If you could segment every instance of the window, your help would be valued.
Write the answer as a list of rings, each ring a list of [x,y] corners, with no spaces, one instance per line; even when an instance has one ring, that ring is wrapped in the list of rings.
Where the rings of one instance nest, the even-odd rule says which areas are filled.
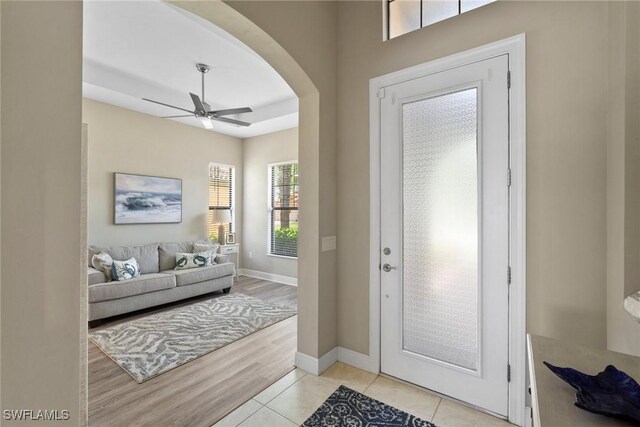
[[[386,4],[386,24],[387,26],[385,30],[386,38],[390,39],[427,26],[493,2],[494,0],[383,0]]]
[[[298,205],[299,199],[298,162],[287,162],[285,163],[269,165],[268,170],[269,181],[268,196],[269,218],[269,254],[290,257],[297,257],[298,223]]]
[[[232,166],[210,163],[209,166],[209,198],[208,225],[209,237],[214,240],[218,241],[218,228],[221,218],[225,229],[225,233],[234,232],[234,215],[235,211],[234,196],[234,181],[235,168]]]

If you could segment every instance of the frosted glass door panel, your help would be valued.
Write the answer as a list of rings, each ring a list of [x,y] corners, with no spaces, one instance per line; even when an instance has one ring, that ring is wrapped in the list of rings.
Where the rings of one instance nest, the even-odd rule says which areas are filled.
[[[403,190],[403,346],[404,350],[474,371],[478,370],[478,336],[479,242],[477,133],[478,126],[477,89],[473,88],[404,104],[402,108],[403,158],[402,186]]]

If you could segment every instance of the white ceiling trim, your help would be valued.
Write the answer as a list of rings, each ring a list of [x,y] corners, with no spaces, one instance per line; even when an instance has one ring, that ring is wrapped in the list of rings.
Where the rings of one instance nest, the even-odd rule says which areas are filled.
[[[297,110],[286,114],[269,114],[273,117],[266,119],[262,117],[260,121],[252,122],[252,126],[246,127],[242,127],[216,121],[212,121],[213,127],[210,131],[220,133],[238,138],[243,139],[266,134],[297,127],[299,116]],[[126,94],[84,82],[83,85],[83,91],[84,97],[123,108],[140,112],[138,107],[140,99]],[[151,104],[151,109],[157,109],[157,113],[141,112],[158,118],[158,120],[169,120],[203,129],[201,122],[196,118],[185,118],[161,119],[160,117],[167,113],[168,108],[157,105]],[[289,101],[285,101],[271,106],[262,107],[259,111],[268,114],[270,108],[278,109]],[[228,116],[229,117],[243,119],[254,112],[242,115]],[[294,100],[296,106],[298,101]]]
[[[86,57],[83,62],[83,81],[91,86],[103,88],[139,99],[148,98],[150,93],[154,94],[154,100],[191,110],[193,106],[189,93],[175,90],[169,87],[156,84],[146,79],[112,68],[105,64],[101,64]],[[253,112],[239,115],[228,116],[255,123],[298,112],[298,100],[296,96],[269,104],[260,106],[252,106]],[[150,103],[148,107],[150,113],[158,116],[180,114],[178,110]],[[211,101],[211,97],[215,97],[215,93],[207,95],[205,76],[205,92],[206,100],[213,110],[239,107],[234,105],[230,106],[224,105]],[[194,70],[194,77],[199,77],[198,73]],[[199,90],[196,94],[201,95]]]

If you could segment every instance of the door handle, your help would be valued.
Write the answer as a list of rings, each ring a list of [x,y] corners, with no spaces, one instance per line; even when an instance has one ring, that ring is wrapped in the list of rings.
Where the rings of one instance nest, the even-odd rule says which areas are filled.
[[[389,272],[393,270],[397,270],[397,267],[392,267],[390,264],[386,263],[382,267],[385,272]]]

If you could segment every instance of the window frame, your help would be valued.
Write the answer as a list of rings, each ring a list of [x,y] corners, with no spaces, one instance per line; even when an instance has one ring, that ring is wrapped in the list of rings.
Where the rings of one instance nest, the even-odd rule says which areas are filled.
[[[458,8],[457,14],[429,24],[425,24],[423,14],[423,2],[429,0],[419,0],[420,12],[420,24],[419,28],[398,35],[394,37],[391,37],[391,10],[390,4],[397,0],[382,0],[382,14],[383,20],[382,24],[383,36],[383,41],[388,41],[406,34],[423,29],[429,26],[448,19],[454,18],[475,9],[486,6],[497,1],[498,0],[491,0],[488,2],[477,6],[471,9],[463,10],[462,3],[463,0],[457,0]]]
[[[219,206],[212,206],[209,204],[210,184],[209,170],[213,167],[227,168],[231,170],[231,201],[229,209],[231,214],[231,220],[229,224],[229,229],[228,233],[235,233],[236,205],[235,199],[236,191],[236,166],[234,165],[215,162],[209,162],[207,172],[208,176],[207,193],[207,229],[208,231],[210,226],[209,217],[209,213],[217,209],[222,209],[225,207]],[[210,230],[207,235],[210,239]],[[219,244],[218,236],[216,236],[216,238]]]
[[[267,166],[267,218],[266,255],[272,257],[296,260],[298,259],[296,247],[296,256],[283,255],[274,253],[272,253],[271,239],[272,233],[273,213],[276,209],[272,206],[273,194],[272,169],[273,167],[285,165],[298,165],[298,171],[299,169],[299,160],[290,160],[281,162],[269,163]],[[299,207],[296,207],[294,211],[299,212]],[[299,193],[299,183],[298,185],[298,195]],[[282,210],[281,208],[276,210]]]

